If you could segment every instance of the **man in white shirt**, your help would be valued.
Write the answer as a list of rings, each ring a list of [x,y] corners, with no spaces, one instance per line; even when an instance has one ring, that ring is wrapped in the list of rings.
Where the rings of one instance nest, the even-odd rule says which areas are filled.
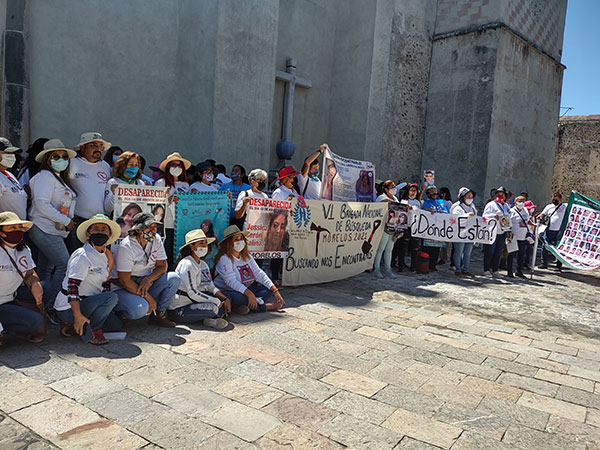
[[[545,243],[551,245],[555,245],[564,216],[567,208],[565,203],[562,203],[562,194],[559,192],[555,192],[552,197],[552,201],[543,210],[539,218],[543,223],[547,222],[547,227],[545,231]],[[549,253],[544,245],[542,248],[542,265],[539,267],[547,270],[548,266]],[[559,270],[562,268],[562,263],[557,260],[556,265]]]
[[[104,198],[107,181],[111,178],[111,167],[102,157],[103,152],[109,148],[111,144],[103,139],[101,134],[96,132],[87,132],[82,134],[79,144],[74,148],[79,151],[79,155],[70,161],[69,176],[71,183],[77,194],[78,200],[75,206],[75,215],[73,219],[78,225],[93,216],[99,214],[104,214]],[[67,241],[69,251],[72,252],[83,245],[77,238],[75,228],[70,234]]]
[[[320,179],[318,178],[319,170],[319,163],[318,158],[323,152],[329,148],[327,144],[322,144],[318,151],[307,157],[304,162],[301,172],[297,177],[298,185],[301,194],[305,199],[312,200],[321,200],[321,188],[322,184]]]
[[[20,148],[14,147],[6,138],[2,137],[0,139],[0,211],[10,211],[15,213],[20,219],[25,220],[27,217],[27,193],[13,174],[8,169],[12,169],[17,160],[16,154],[22,151]]]

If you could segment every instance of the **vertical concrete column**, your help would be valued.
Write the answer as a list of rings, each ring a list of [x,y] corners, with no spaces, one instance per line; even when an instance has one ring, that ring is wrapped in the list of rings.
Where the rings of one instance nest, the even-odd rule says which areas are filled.
[[[29,103],[28,64],[25,32],[26,8],[27,0],[8,0],[5,2],[6,8],[6,23],[2,40],[3,45],[2,62],[2,100],[0,114],[2,136],[7,137],[15,146],[22,146],[29,143]]]

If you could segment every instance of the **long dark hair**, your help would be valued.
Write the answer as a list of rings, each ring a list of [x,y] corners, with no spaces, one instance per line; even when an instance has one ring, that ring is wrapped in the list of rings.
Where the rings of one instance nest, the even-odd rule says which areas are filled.
[[[174,187],[176,181],[187,181],[186,170],[183,161],[179,160],[173,160],[166,164],[165,169],[163,173],[163,177],[165,181],[165,185],[169,187]],[[182,173],[177,179],[170,173],[169,169],[172,164],[176,161],[180,163],[182,167]]]
[[[123,152],[122,148],[118,146],[111,146],[107,151],[103,159],[106,163],[107,162],[112,168],[114,163],[113,160],[113,156],[115,152],[119,151]]]
[[[214,262],[215,268],[219,261],[222,256],[227,256],[233,262],[233,235],[228,238],[223,240],[219,243],[218,252],[215,258]],[[248,251],[247,241],[246,237],[242,234],[243,239],[246,243],[246,247],[244,249],[240,254],[242,260],[249,260],[251,257]]]
[[[175,262],[175,268],[181,261],[181,260],[192,254],[192,253],[191,249],[189,245],[185,245],[179,252],[177,258]]]
[[[70,164],[70,159],[69,162],[69,166],[63,171],[58,174],[56,174],[52,168],[50,160],[52,154],[60,150],[52,151],[47,153],[43,156],[42,161],[40,164],[40,170],[47,170],[54,174],[61,179],[63,183],[67,186],[74,192],[77,194],[76,190],[73,187],[69,178]]]
[[[20,171],[18,177],[26,169],[28,170],[30,179],[40,171],[41,164],[35,160],[36,157],[43,149],[44,144],[50,139],[42,137],[35,140],[33,144],[30,145],[27,151],[28,156],[25,160],[24,165]]]
[[[452,199],[450,191],[448,187],[441,187],[439,191],[440,196],[445,200],[453,202],[452,201]]]
[[[235,164],[232,168],[232,169],[236,167],[240,168],[240,169],[242,173],[242,183],[249,184],[249,180],[247,176],[246,170],[243,166],[239,164]]]

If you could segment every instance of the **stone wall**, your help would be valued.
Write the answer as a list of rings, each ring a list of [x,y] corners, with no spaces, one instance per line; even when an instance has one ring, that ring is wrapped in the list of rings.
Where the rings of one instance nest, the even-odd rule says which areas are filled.
[[[552,185],[552,189],[562,192],[564,197],[568,197],[570,191],[575,190],[596,199],[600,199],[600,115],[592,115],[590,116],[568,116],[560,119],[558,127],[558,148],[554,162],[554,173]]]

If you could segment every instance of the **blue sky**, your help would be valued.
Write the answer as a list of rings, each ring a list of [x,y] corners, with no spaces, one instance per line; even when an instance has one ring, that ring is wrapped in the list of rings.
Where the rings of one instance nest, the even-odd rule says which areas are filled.
[[[566,115],[581,115],[600,114],[600,88],[599,84],[600,72],[600,14],[600,0],[568,0],[566,22],[563,46],[562,63],[568,67],[564,72],[561,106],[575,108]],[[561,109],[561,116],[565,113],[566,109]]]

